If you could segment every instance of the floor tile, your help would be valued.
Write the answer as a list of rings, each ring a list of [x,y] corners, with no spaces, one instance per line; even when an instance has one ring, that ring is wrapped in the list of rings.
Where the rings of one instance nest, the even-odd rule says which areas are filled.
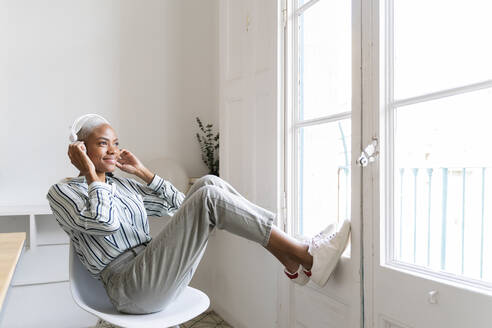
[[[233,328],[225,321],[217,314],[213,311],[209,311],[181,325],[184,328]]]

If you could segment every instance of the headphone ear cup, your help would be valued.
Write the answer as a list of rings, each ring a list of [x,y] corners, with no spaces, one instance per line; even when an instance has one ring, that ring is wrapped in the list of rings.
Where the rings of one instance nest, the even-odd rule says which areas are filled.
[[[73,144],[73,142],[77,141],[77,135],[73,132],[72,131],[69,137],[70,140]]]

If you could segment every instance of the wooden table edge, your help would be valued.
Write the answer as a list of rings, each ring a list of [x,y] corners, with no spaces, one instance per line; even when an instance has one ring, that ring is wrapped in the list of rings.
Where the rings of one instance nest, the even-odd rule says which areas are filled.
[[[26,238],[26,232],[17,232],[15,233],[0,233],[0,265],[3,270],[4,264],[7,266],[7,273],[5,277],[3,272],[0,273],[0,277],[3,277],[0,281],[0,312],[2,311],[2,307],[8,291],[10,285],[18,262],[24,246]],[[5,245],[10,246],[6,249]],[[1,263],[4,262],[4,258],[6,263]]]

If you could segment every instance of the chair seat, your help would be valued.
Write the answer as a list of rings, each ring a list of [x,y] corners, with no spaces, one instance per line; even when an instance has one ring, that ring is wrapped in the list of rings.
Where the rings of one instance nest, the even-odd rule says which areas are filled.
[[[210,301],[207,295],[201,291],[191,287],[187,287],[180,295],[162,311],[157,313],[136,315],[119,313],[112,305],[101,281],[94,279],[80,261],[76,255],[72,243],[70,246],[70,286],[72,294],[74,300],[81,308],[105,321],[114,325],[131,328],[150,328],[157,327],[162,328],[175,326],[192,319],[205,311],[210,306]]]
[[[187,287],[173,302],[162,311],[156,313],[139,315],[123,314],[117,311],[111,303],[107,304],[101,304],[96,308],[88,306],[84,304],[78,304],[81,308],[105,321],[114,325],[131,328],[135,328],[172,327],[193,319],[205,311],[209,305],[209,298],[201,291],[191,287]]]

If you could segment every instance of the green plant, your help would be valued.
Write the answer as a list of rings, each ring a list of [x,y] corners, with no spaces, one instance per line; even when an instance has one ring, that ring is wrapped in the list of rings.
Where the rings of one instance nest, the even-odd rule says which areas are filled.
[[[205,128],[198,116],[196,120],[201,131],[202,131],[203,135],[196,133],[196,136],[200,146],[202,154],[202,159],[209,169],[209,173],[218,176],[219,174],[219,132],[214,136],[212,130],[213,124],[206,124]]]

